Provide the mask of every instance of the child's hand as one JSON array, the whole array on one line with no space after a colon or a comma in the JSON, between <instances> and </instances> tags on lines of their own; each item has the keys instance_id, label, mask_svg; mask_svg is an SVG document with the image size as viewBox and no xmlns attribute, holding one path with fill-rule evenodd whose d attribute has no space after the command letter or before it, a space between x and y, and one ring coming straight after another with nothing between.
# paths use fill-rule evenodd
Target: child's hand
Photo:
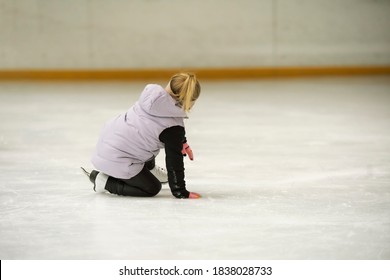
<instances>
[{"instance_id":1,"label":"child's hand","mask_svg":"<svg viewBox=\"0 0 390 280\"><path fill-rule=\"evenodd\" d=\"M191 161L192 160L194 159L192 150L188 144L189 143L183 143L183 147L182 152L183 156L184 156L188 155Z\"/></svg>"},{"instance_id":2,"label":"child's hand","mask_svg":"<svg viewBox=\"0 0 390 280\"><path fill-rule=\"evenodd\" d=\"M197 199L201 197L201 195L197 193L193 192L190 192L189 197L191 199Z\"/></svg>"}]
</instances>

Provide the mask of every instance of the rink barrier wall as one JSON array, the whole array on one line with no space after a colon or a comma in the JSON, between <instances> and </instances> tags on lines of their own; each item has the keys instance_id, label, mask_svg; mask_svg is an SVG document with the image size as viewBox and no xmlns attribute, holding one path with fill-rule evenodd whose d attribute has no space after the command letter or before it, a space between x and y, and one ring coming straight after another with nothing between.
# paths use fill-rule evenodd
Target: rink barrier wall
<instances>
[{"instance_id":1,"label":"rink barrier wall","mask_svg":"<svg viewBox=\"0 0 390 280\"><path fill-rule=\"evenodd\" d=\"M196 73L199 79L219 80L236 79L286 78L320 76L336 76L371 75L390 75L390 66L367 66L357 67L353 66L339 67L334 67L281 67L259 68L186 68L164 69L102 69L98 70L94 69L54 69L0 70L0 80L67 80L71 81L78 80L134 80L165 79L171 76L175 73L183 71L190 71Z\"/></svg>"}]
</instances>

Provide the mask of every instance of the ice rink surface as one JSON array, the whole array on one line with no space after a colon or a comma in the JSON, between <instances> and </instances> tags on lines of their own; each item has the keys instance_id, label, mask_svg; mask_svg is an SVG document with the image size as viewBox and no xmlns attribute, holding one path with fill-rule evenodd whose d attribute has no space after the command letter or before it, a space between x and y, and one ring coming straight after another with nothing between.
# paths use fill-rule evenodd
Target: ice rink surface
<instances>
[{"instance_id":1,"label":"ice rink surface","mask_svg":"<svg viewBox=\"0 0 390 280\"><path fill-rule=\"evenodd\" d=\"M203 195L200 200L178 200L171 195L167 186L155 198L136 198L94 193L91 185L79 167L92 168L90 159L100 130L105 121L128 109L137 99L146 82L66 83L2 82L0 89L0 259L287 259L390 259L390 77L368 77L276 80L203 82L201 96L186 124L188 141L194 151L195 161L185 160L187 188ZM156 160L160 165L164 165L164 150ZM156 81L164 86L166 81Z\"/></svg>"}]
</instances>

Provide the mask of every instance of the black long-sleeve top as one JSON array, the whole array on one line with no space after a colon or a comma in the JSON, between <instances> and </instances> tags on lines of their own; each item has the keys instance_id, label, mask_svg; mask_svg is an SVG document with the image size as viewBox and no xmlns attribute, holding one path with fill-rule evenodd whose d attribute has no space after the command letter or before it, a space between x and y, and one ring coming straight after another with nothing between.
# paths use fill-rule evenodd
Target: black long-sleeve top
<instances>
[{"instance_id":1,"label":"black long-sleeve top","mask_svg":"<svg viewBox=\"0 0 390 280\"><path fill-rule=\"evenodd\" d=\"M160 141L165 144L166 162L166 166L168 173L168 182L172 193L175 197L180 198L189 198L189 193L186 189L185 176L184 169L185 171L182 151L183 143L187 142L186 141L185 134L185 128L181 126L174 126L164 130L159 137Z\"/></svg>"}]
</instances>

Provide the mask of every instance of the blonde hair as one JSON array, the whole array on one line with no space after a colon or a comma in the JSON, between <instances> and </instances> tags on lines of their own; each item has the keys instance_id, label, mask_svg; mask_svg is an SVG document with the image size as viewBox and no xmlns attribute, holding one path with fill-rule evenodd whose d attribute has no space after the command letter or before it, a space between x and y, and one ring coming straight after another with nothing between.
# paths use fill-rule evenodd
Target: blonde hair
<instances>
[{"instance_id":1,"label":"blonde hair","mask_svg":"<svg viewBox=\"0 0 390 280\"><path fill-rule=\"evenodd\" d=\"M169 85L172 92L174 96L182 107L185 112L188 112L191 108L193 102L197 100L200 94L201 89L200 84L196 77L194 73L182 72L184 73L179 73L172 76Z\"/></svg>"}]
</instances>

